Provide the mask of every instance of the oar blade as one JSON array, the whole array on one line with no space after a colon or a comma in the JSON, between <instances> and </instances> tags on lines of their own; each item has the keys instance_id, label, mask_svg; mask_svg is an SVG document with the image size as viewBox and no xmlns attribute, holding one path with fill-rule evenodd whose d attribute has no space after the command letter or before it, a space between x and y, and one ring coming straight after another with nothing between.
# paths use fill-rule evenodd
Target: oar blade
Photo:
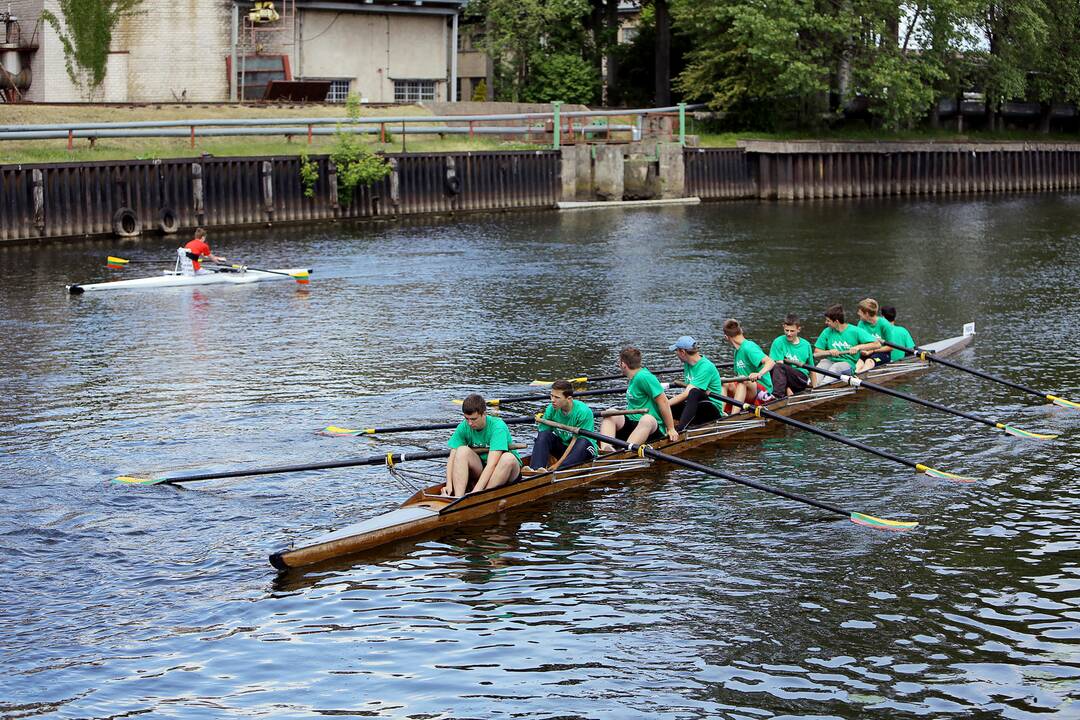
<instances>
[{"instance_id":1,"label":"oar blade","mask_svg":"<svg viewBox=\"0 0 1080 720\"><path fill-rule=\"evenodd\" d=\"M940 479L963 483L969 483L976 482L977 478L965 476L940 470L923 465L918 465L917 469L928 476Z\"/></svg>"},{"instance_id":2,"label":"oar blade","mask_svg":"<svg viewBox=\"0 0 1080 720\"><path fill-rule=\"evenodd\" d=\"M107 267L116 270L124 269L128 264L130 260L112 256L107 257Z\"/></svg>"},{"instance_id":3,"label":"oar blade","mask_svg":"<svg viewBox=\"0 0 1080 720\"><path fill-rule=\"evenodd\" d=\"M120 476L113 478L112 483L128 485L150 485L162 483L164 479L148 478L143 478L131 476Z\"/></svg>"},{"instance_id":4,"label":"oar blade","mask_svg":"<svg viewBox=\"0 0 1080 720\"><path fill-rule=\"evenodd\" d=\"M1054 434L1038 433L1025 430L1005 424L999 424L998 427L1004 431L1008 435L1021 438L1030 439L1048 440L1058 438L1059 434Z\"/></svg>"},{"instance_id":5,"label":"oar blade","mask_svg":"<svg viewBox=\"0 0 1080 720\"><path fill-rule=\"evenodd\" d=\"M549 387L553 385L554 381L534 380L530 384L530 386Z\"/></svg>"},{"instance_id":6,"label":"oar blade","mask_svg":"<svg viewBox=\"0 0 1080 720\"><path fill-rule=\"evenodd\" d=\"M1080 410L1080 403L1056 396L1052 395L1045 396L1055 405L1060 407Z\"/></svg>"},{"instance_id":7,"label":"oar blade","mask_svg":"<svg viewBox=\"0 0 1080 720\"><path fill-rule=\"evenodd\" d=\"M881 530L892 531L908 531L918 526L918 522L912 521L902 521L890 520L852 511L850 515L850 519L853 523Z\"/></svg>"},{"instance_id":8,"label":"oar blade","mask_svg":"<svg viewBox=\"0 0 1080 720\"><path fill-rule=\"evenodd\" d=\"M295 279L297 283L305 285L310 283L310 276L308 270L296 272L290 275Z\"/></svg>"},{"instance_id":9,"label":"oar blade","mask_svg":"<svg viewBox=\"0 0 1080 720\"><path fill-rule=\"evenodd\" d=\"M345 436L357 436L372 433L374 429L351 429L331 425L318 432L319 435L336 437Z\"/></svg>"}]
</instances>

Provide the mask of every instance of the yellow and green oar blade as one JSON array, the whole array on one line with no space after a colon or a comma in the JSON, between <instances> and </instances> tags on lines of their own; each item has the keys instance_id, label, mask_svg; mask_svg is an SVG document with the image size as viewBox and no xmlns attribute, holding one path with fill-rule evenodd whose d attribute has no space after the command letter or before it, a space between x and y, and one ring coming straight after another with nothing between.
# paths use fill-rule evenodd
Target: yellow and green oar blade
<instances>
[{"instance_id":1,"label":"yellow and green oar blade","mask_svg":"<svg viewBox=\"0 0 1080 720\"><path fill-rule=\"evenodd\" d=\"M107 266L111 269L124 269L129 264L129 260L112 256L107 257Z\"/></svg>"},{"instance_id":2,"label":"yellow and green oar blade","mask_svg":"<svg viewBox=\"0 0 1080 720\"><path fill-rule=\"evenodd\" d=\"M916 464L916 470L930 477L964 483L976 482L977 478L970 477L936 469L922 464Z\"/></svg>"},{"instance_id":3,"label":"yellow and green oar blade","mask_svg":"<svg viewBox=\"0 0 1080 720\"><path fill-rule=\"evenodd\" d=\"M1002 430L1005 434L1021 438L1047 440L1059 437L1059 434L1054 434L1038 433L1025 430L1001 423L996 423L995 427Z\"/></svg>"},{"instance_id":4,"label":"yellow and green oar blade","mask_svg":"<svg viewBox=\"0 0 1080 720\"><path fill-rule=\"evenodd\" d=\"M1047 394L1045 397L1055 405L1061 407L1080 410L1080 403L1056 396Z\"/></svg>"},{"instance_id":5,"label":"yellow and green oar blade","mask_svg":"<svg viewBox=\"0 0 1080 720\"><path fill-rule=\"evenodd\" d=\"M910 530L918 526L918 522L910 521L899 521L880 518L862 513L856 512L851 512L849 517L853 523L877 529L891 531L905 531Z\"/></svg>"},{"instance_id":6,"label":"yellow and green oar blade","mask_svg":"<svg viewBox=\"0 0 1080 720\"><path fill-rule=\"evenodd\" d=\"M591 378L584 376L583 377L573 378L567 378L568 382L575 384L583 384L589 382L591 379L595 381L606 379L616 379L618 378L609 377ZM534 380L529 384L532 386L536 386L549 387L554 384L555 381L540 380ZM621 375L617 377L623 377Z\"/></svg>"}]
</instances>

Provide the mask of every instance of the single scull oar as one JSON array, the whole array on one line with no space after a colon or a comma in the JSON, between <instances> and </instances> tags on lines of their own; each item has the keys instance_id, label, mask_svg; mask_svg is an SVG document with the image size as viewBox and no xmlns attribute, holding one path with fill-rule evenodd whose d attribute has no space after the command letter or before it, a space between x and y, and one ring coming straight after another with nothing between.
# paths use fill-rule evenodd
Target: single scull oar
<instances>
[{"instance_id":1,"label":"single scull oar","mask_svg":"<svg viewBox=\"0 0 1080 720\"><path fill-rule=\"evenodd\" d=\"M966 483L973 482L977 479L935 469L931 467L865 444L861 442L817 427L770 410L762 406L755 406L747 402L740 403L734 399L711 391L705 391L708 396L741 408L759 417L770 418L777 421L856 448L891 461L901 464L932 477ZM684 383L674 381L673 385L687 387Z\"/></svg>"},{"instance_id":2,"label":"single scull oar","mask_svg":"<svg viewBox=\"0 0 1080 720\"><path fill-rule=\"evenodd\" d=\"M940 358L935 357L934 353L926 351L920 348L909 348L883 340L883 344L908 354L914 355L922 360L933 362L977 376L1048 400L1053 404L1062 407L1074 409L1080 409L1080 403L1013 382L995 375Z\"/></svg>"},{"instance_id":3,"label":"single scull oar","mask_svg":"<svg viewBox=\"0 0 1080 720\"><path fill-rule=\"evenodd\" d=\"M648 445L637 445L609 436L551 421L537 416L538 422L575 434L613 445L638 454L643 457L650 457L749 487L819 508L838 515L846 517L856 524L887 530L907 530L918 526L917 522L889 520L847 510L801 495L718 470L680 457L657 451Z\"/></svg>"},{"instance_id":4,"label":"single scull oar","mask_svg":"<svg viewBox=\"0 0 1080 720\"><path fill-rule=\"evenodd\" d=\"M1025 438L1046 440L1057 438L1057 434L1037 433L1025 430L971 413L962 411L931 401L876 384L851 375L845 375L815 366L811 366L795 361L784 359L785 363L835 378L855 388L862 387L971 420L1002 431L1008 435Z\"/></svg>"}]
</instances>

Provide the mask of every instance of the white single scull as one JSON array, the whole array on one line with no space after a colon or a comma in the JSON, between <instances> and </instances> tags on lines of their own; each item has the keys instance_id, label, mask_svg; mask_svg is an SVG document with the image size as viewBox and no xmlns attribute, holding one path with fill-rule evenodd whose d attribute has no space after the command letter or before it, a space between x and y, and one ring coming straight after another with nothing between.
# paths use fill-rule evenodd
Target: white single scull
<instances>
[{"instance_id":1,"label":"white single scull","mask_svg":"<svg viewBox=\"0 0 1080 720\"><path fill-rule=\"evenodd\" d=\"M174 271L164 271L162 275L143 278L96 283L66 285L67 291L72 294L78 294L107 290L144 289L225 284L244 284L274 280L295 280L294 274L309 273L313 271L309 268L287 268L264 270L248 268L238 271L213 271L200 273L196 275L187 275Z\"/></svg>"}]
</instances>

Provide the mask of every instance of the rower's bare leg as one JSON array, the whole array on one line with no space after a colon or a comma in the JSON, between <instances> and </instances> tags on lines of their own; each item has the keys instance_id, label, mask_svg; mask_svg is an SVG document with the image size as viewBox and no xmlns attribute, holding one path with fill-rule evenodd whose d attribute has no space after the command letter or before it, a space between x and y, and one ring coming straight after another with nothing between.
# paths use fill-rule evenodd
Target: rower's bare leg
<instances>
[{"instance_id":1,"label":"rower's bare leg","mask_svg":"<svg viewBox=\"0 0 1080 720\"><path fill-rule=\"evenodd\" d=\"M599 433L608 436L615 436L625 423L625 416L621 415L603 417L601 424ZM615 449L608 443L600 443L599 448L600 452L607 453L611 452Z\"/></svg>"},{"instance_id":2,"label":"rower's bare leg","mask_svg":"<svg viewBox=\"0 0 1080 720\"><path fill-rule=\"evenodd\" d=\"M454 497L459 497L465 494L471 478L479 477L483 469L483 464L478 454L470 448L462 446L458 448L453 459L453 466L450 472L450 479L451 485L449 494Z\"/></svg>"},{"instance_id":3,"label":"rower's bare leg","mask_svg":"<svg viewBox=\"0 0 1080 720\"><path fill-rule=\"evenodd\" d=\"M487 485L488 489L498 487L513 481L519 477L520 473L520 465L516 457L510 452L504 452L500 458L492 475Z\"/></svg>"},{"instance_id":4,"label":"rower's bare leg","mask_svg":"<svg viewBox=\"0 0 1080 720\"><path fill-rule=\"evenodd\" d=\"M873 369L877 363L873 359L868 357L858 359L856 364L855 373L861 373Z\"/></svg>"},{"instance_id":5,"label":"rower's bare leg","mask_svg":"<svg viewBox=\"0 0 1080 720\"><path fill-rule=\"evenodd\" d=\"M732 397L740 403L740 408L742 403L746 402L746 398L752 386L756 391L756 384L749 381L741 382L736 384Z\"/></svg>"},{"instance_id":6,"label":"rower's bare leg","mask_svg":"<svg viewBox=\"0 0 1080 720\"><path fill-rule=\"evenodd\" d=\"M658 422L652 415L643 414L637 425L627 438L627 442L637 445L643 444L654 432L658 430Z\"/></svg>"}]
</instances>

